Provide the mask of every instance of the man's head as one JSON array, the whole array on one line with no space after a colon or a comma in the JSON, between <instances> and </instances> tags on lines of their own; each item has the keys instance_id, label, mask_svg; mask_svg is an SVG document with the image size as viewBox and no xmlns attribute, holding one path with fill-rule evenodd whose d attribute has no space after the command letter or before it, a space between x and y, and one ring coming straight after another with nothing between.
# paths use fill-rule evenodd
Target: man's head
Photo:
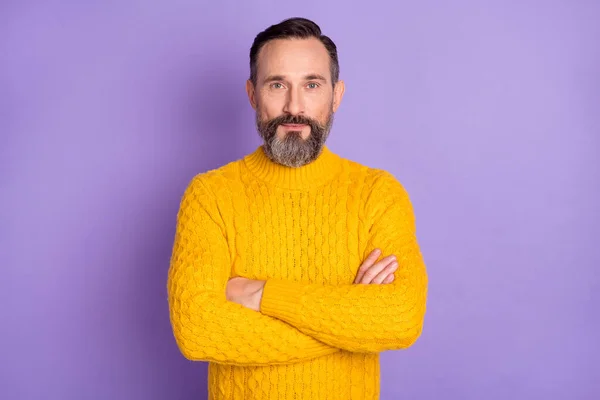
<instances>
[{"instance_id":1,"label":"man's head","mask_svg":"<svg viewBox=\"0 0 600 400\"><path fill-rule=\"evenodd\" d=\"M333 115L339 106L344 92L344 84L339 79L339 66L336 47L332 40L322 34L318 25L311 21L303 18L292 18L270 27L256 36L250 51L250 77L245 86L252 106L256 111L256 122L258 131L264 141L266 154L274 161L287 166L298 167L306 164L318 157L327 138L333 121Z\"/></svg>"}]
</instances>

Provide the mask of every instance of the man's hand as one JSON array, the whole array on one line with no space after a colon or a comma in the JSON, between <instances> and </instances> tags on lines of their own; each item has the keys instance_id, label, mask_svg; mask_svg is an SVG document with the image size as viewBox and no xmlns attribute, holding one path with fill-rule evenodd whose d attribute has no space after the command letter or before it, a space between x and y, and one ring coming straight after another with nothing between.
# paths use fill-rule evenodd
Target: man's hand
<instances>
[{"instance_id":1,"label":"man's hand","mask_svg":"<svg viewBox=\"0 0 600 400\"><path fill-rule=\"evenodd\" d=\"M256 311L260 311L260 304L265 283L265 281L259 280L254 280L241 277L234 277L228 281L226 289L226 296L227 300L237 303L245 307L252 309Z\"/></svg>"},{"instance_id":2,"label":"man's hand","mask_svg":"<svg viewBox=\"0 0 600 400\"><path fill-rule=\"evenodd\" d=\"M369 254L369 255L362 264L359 269L354 284L385 284L393 282L394 278L394 273L398 267L398 264L394 255L388 256L377 262L376 262L381 253L381 250L376 249Z\"/></svg>"},{"instance_id":3,"label":"man's hand","mask_svg":"<svg viewBox=\"0 0 600 400\"><path fill-rule=\"evenodd\" d=\"M394 278L394 273L398 266L395 255L391 255L376 262L381 253L380 249L375 249L365 260L359 268L354 284L385 284L393 282ZM263 290L266 281L249 279L241 277L234 277L228 281L226 289L226 299L256 311L260 311L260 303L262 298Z\"/></svg>"}]
</instances>

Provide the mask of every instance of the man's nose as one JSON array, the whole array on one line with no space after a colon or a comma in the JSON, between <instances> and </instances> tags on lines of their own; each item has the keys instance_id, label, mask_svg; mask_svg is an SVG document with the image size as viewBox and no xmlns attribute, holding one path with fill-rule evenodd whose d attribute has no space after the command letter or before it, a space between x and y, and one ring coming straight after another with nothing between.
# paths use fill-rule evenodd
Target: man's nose
<instances>
[{"instance_id":1,"label":"man's nose","mask_svg":"<svg viewBox=\"0 0 600 400\"><path fill-rule=\"evenodd\" d=\"M297 89L293 89L288 92L287 100L283 111L292 115L296 115L304 113L304 104L302 96Z\"/></svg>"}]
</instances>

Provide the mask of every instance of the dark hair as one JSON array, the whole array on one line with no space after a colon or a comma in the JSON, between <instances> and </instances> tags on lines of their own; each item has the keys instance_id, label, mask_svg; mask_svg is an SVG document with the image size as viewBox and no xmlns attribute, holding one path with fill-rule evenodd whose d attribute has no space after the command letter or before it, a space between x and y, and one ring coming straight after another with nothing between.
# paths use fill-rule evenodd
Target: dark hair
<instances>
[{"instance_id":1,"label":"dark hair","mask_svg":"<svg viewBox=\"0 0 600 400\"><path fill-rule=\"evenodd\" d=\"M256 85L257 75L257 59L260 49L270 40L278 39L299 38L297 39L317 38L323 43L330 57L330 70L333 85L339 80L339 66L337 48L333 41L329 37L322 35L320 27L314 22L305 18L296 17L287 19L275 25L271 26L256 36L250 50L250 79L254 85Z\"/></svg>"}]
</instances>

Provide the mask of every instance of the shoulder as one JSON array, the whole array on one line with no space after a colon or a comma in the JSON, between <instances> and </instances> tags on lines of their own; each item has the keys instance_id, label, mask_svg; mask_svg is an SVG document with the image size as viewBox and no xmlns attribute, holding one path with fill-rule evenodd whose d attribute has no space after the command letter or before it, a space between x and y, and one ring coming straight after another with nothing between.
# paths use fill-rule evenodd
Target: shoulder
<instances>
[{"instance_id":1,"label":"shoulder","mask_svg":"<svg viewBox=\"0 0 600 400\"><path fill-rule=\"evenodd\" d=\"M370 176L369 180L372 182L372 189L384 192L388 194L404 195L408 195L405 187L395 175L391 172L387 170L376 168L371 168L369 172Z\"/></svg>"},{"instance_id":2,"label":"shoulder","mask_svg":"<svg viewBox=\"0 0 600 400\"><path fill-rule=\"evenodd\" d=\"M394 202L398 202L405 206L410 205L410 201L408 193L405 187L397 176L391 171L381 168L374 167L370 165L358 162L349 158L341 157L350 180L358 191L360 192L360 196L367 209L386 207Z\"/></svg>"},{"instance_id":3,"label":"shoulder","mask_svg":"<svg viewBox=\"0 0 600 400\"><path fill-rule=\"evenodd\" d=\"M356 161L355 160L340 156L340 158L344 164L346 169L350 174L359 175L366 185L368 187L373 187L379 185L383 185L402 186L400 182L392 172L381 168L377 168L367 164Z\"/></svg>"},{"instance_id":4,"label":"shoulder","mask_svg":"<svg viewBox=\"0 0 600 400\"><path fill-rule=\"evenodd\" d=\"M395 218L409 221L413 219L413 206L407 190L398 177L391 171L347 160L348 166L357 174L356 177L361 183L361 199L367 221L373 222L384 219Z\"/></svg>"},{"instance_id":5,"label":"shoulder","mask_svg":"<svg viewBox=\"0 0 600 400\"><path fill-rule=\"evenodd\" d=\"M196 191L201 192L213 198L221 198L227 195L227 192L231 191L234 184L239 181L239 173L241 160L234 160L220 167L197 173L190 178L187 183L186 192L191 191Z\"/></svg>"},{"instance_id":6,"label":"shoulder","mask_svg":"<svg viewBox=\"0 0 600 400\"><path fill-rule=\"evenodd\" d=\"M347 170L359 180L364 184L364 188L367 192L371 192L375 190L380 191L384 191L388 193L398 193L405 194L406 190L404 186L394 173L388 170L374 167L344 158Z\"/></svg>"}]
</instances>

